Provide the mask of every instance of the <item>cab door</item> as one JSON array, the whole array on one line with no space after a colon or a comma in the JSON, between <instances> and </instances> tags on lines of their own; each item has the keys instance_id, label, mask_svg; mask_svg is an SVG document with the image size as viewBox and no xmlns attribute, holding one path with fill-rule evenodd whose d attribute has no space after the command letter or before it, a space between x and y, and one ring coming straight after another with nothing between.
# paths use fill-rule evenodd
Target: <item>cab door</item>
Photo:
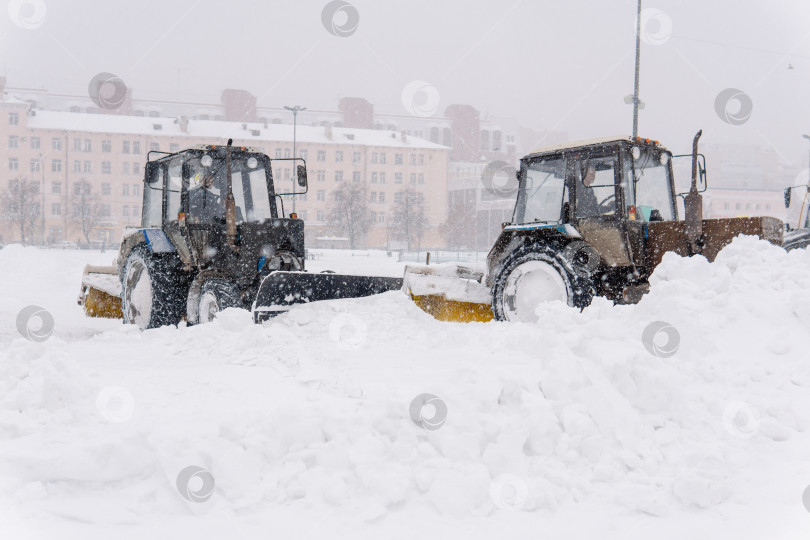
<instances>
[{"instance_id":1,"label":"cab door","mask_svg":"<svg viewBox=\"0 0 810 540\"><path fill-rule=\"evenodd\" d=\"M573 201L573 222L585 241L594 247L606 264L613 266L627 266L632 264L628 249L625 214L622 210L625 203L621 187L622 175L618 147L602 148L579 151L569 156Z\"/></svg>"}]
</instances>

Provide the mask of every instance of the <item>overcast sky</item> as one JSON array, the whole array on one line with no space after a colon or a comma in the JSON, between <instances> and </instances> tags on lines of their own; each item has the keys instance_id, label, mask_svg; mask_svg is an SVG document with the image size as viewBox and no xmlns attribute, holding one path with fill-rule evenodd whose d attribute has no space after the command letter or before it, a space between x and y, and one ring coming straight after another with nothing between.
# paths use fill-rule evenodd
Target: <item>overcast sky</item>
<instances>
[{"instance_id":1,"label":"overcast sky","mask_svg":"<svg viewBox=\"0 0 810 540\"><path fill-rule=\"evenodd\" d=\"M103 70L123 77L136 97L218 101L223 88L245 88L258 97L261 105L298 105L335 110L340 96L363 96L373 103L377 112L406 114L400 93L409 82L422 79L435 87L439 98L438 115L451 103L467 103L486 114L515 117L523 125L540 130L565 130L573 140L631 132L633 108L622 101L633 89L635 0L397 0L351 0L360 21L355 30L343 38L330 33L321 21L326 0L273 1L215 1L11 0L8 16L0 17L0 68L11 86L45 87L53 91L86 93L89 80ZM731 0L683 1L644 0L645 41L642 45L641 97L647 104L640 117L640 135L660 139L673 150L687 152L695 130L704 129L704 142L744 142L773 147L786 163L796 167L807 166L810 143L800 137L810 130L810 2L804 0ZM715 110L716 97L727 88L738 89L751 99L751 118L735 120L741 103L733 100L727 109L736 125L722 120ZM336 14L335 25L346 27L347 11Z\"/></svg>"}]
</instances>

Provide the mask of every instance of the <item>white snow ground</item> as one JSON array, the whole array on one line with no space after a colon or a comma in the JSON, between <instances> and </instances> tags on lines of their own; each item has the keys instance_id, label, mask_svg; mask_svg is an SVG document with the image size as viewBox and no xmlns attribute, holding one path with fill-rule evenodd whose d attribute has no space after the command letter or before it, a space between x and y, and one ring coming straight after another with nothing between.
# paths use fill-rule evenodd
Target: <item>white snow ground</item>
<instances>
[{"instance_id":1,"label":"white snow ground","mask_svg":"<svg viewBox=\"0 0 810 540\"><path fill-rule=\"evenodd\" d=\"M378 297L304 305L259 327L247 312L231 310L209 326L141 331L115 321L85 318L75 302L83 264L108 264L112 253L56 251L10 246L0 250L0 343L0 538L389 538L808 539L810 514L801 500L810 478L810 252L786 252L752 238L740 238L722 252L716 263L668 255L654 275L652 292L637 306L616 307L599 300L582 313L560 306L547 306L538 325L493 323L463 325L434 321L396 291ZM363 258L347 252L327 252L312 268L398 275L403 266L377 252ZM54 317L53 335L39 342L20 337L17 314L28 305L42 306ZM436 429L422 429L408 414L412 399L428 392L442 401L423 410L425 420L446 405L446 421ZM646 346L642 334L657 320L669 324Z\"/></svg>"}]
</instances>

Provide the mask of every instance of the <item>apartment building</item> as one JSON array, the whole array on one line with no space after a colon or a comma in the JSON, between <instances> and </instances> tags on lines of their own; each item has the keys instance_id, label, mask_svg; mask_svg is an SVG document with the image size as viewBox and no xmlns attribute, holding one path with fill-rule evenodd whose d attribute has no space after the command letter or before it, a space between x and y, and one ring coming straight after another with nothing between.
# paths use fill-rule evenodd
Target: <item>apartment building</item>
<instances>
[{"instance_id":1,"label":"apartment building","mask_svg":"<svg viewBox=\"0 0 810 540\"><path fill-rule=\"evenodd\" d=\"M132 116L44 110L36 108L29 102L5 95L0 103L0 191L16 178L24 178L35 183L45 211L34 241L84 240L74 215L81 182L89 182L101 205L101 220L94 226L91 241L117 242L125 226L139 224L142 195L142 175L148 152L154 150L170 152L201 144L221 144L233 137L235 145L257 147L272 158L293 156L293 125L262 122L238 122L145 116ZM410 187L422 194L430 227L421 242L426 246L444 246L440 226L446 220L448 147L395 131L334 127L328 124L324 126L296 126L296 154L307 161L309 174L309 193L285 201L285 213L295 210L305 221L310 245L317 246L319 238L335 238L327 221L335 190L343 182L356 182L366 185L373 223L365 242L368 247L385 247L397 191ZM291 162L279 162L273 173L278 191L293 191ZM19 234L5 219L0 225L0 233L6 241L19 240Z\"/></svg>"}]
</instances>

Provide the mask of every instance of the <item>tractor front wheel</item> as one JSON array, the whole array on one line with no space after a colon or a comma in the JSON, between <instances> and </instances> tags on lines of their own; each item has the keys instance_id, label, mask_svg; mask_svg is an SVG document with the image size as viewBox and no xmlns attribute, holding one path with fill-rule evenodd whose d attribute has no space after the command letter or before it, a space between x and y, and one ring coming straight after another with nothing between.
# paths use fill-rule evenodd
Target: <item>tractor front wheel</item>
<instances>
[{"instance_id":1,"label":"tractor front wheel","mask_svg":"<svg viewBox=\"0 0 810 540\"><path fill-rule=\"evenodd\" d=\"M230 307L241 307L242 304L238 289L233 283L221 278L210 278L193 286L188 301L188 324L203 324L213 321L218 313Z\"/></svg>"}]
</instances>

